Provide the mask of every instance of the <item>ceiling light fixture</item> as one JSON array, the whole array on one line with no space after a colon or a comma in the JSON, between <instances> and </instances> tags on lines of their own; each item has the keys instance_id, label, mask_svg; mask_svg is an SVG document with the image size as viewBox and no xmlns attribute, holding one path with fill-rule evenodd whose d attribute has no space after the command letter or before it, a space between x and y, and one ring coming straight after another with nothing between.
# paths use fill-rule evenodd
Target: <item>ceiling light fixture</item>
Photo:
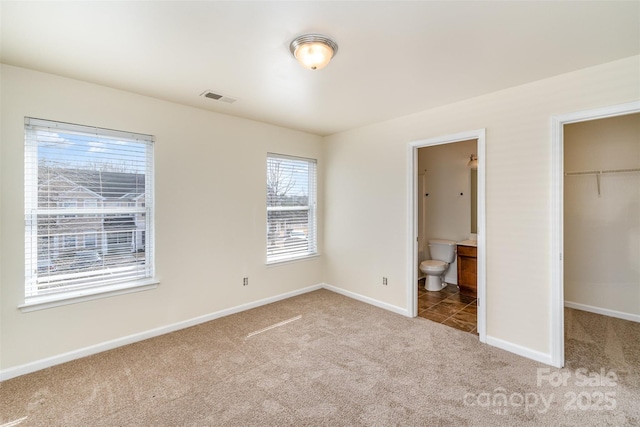
<instances>
[{"instance_id":1,"label":"ceiling light fixture","mask_svg":"<svg viewBox=\"0 0 640 427\"><path fill-rule=\"evenodd\" d=\"M338 49L337 44L332 40L324 35L316 34L307 34L295 38L291 43L289 48L291 53L303 67L312 70L319 70L325 67L336 54Z\"/></svg>"},{"instance_id":2,"label":"ceiling light fixture","mask_svg":"<svg viewBox=\"0 0 640 427\"><path fill-rule=\"evenodd\" d=\"M474 155L471 155L468 163L467 166L472 169L478 169L478 157Z\"/></svg>"}]
</instances>

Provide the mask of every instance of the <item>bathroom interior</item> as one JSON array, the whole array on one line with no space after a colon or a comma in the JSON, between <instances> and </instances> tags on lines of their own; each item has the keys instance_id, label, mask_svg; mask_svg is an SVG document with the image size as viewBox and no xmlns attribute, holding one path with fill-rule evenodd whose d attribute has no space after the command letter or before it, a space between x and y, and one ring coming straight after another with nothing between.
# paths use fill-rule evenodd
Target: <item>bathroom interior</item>
<instances>
[{"instance_id":1,"label":"bathroom interior","mask_svg":"<svg viewBox=\"0 0 640 427\"><path fill-rule=\"evenodd\" d=\"M477 139L418 148L417 206L418 238L418 316L436 322L477 335Z\"/></svg>"}]
</instances>

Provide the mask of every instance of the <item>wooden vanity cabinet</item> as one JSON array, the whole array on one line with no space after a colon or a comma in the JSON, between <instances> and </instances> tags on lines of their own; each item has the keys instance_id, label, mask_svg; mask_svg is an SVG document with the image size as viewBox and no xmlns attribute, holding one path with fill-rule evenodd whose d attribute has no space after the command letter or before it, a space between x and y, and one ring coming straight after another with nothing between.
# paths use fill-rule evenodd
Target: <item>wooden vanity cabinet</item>
<instances>
[{"instance_id":1,"label":"wooden vanity cabinet","mask_svg":"<svg viewBox=\"0 0 640 427\"><path fill-rule=\"evenodd\" d=\"M460 293L477 298L477 248L472 246L457 245L457 261L458 283Z\"/></svg>"}]
</instances>

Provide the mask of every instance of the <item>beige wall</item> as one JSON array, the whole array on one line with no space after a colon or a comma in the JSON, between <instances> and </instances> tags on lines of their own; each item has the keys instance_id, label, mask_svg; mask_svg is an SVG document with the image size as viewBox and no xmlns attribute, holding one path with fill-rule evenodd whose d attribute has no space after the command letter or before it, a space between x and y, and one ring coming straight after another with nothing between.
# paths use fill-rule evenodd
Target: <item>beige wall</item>
<instances>
[{"instance_id":1,"label":"beige wall","mask_svg":"<svg viewBox=\"0 0 640 427\"><path fill-rule=\"evenodd\" d=\"M564 288L566 301L640 316L640 172L628 173L602 174L600 180L601 191L598 197L596 177L592 175L566 176L564 182ZM640 114L622 116L567 125L564 129L564 167L567 172L640 168Z\"/></svg>"},{"instance_id":2,"label":"beige wall","mask_svg":"<svg viewBox=\"0 0 640 427\"><path fill-rule=\"evenodd\" d=\"M325 234L326 282L389 304L407 308L406 289L410 282L409 271L408 200L409 142L483 128L487 130L486 149L487 336L545 356L550 354L550 312L551 162L550 117L555 115L638 100L640 93L640 58L636 56L494 93L413 115L337 134L326 138L325 165L325 220L328 225ZM382 286L379 279L383 275L389 278L388 286Z\"/></svg>"},{"instance_id":3,"label":"beige wall","mask_svg":"<svg viewBox=\"0 0 640 427\"><path fill-rule=\"evenodd\" d=\"M550 116L636 100L640 93L640 57L633 57L393 120L323 138L269 125L208 112L90 84L7 66L1 66L0 225L1 244L0 307L0 369L6 369L297 289L325 282L396 307L406 308L408 278L408 142L481 128L487 128L487 275L488 335L539 352L549 352L550 335ZM156 228L157 272L162 284L154 290L22 314L16 307L23 301L24 230L23 195L23 116L29 116L152 134L156 136ZM265 268L265 158L267 151L319 158L319 174L320 238L321 257L312 260ZM249 287L241 287L243 275L251 278ZM381 276L389 277L388 286L381 286Z\"/></svg>"},{"instance_id":4,"label":"beige wall","mask_svg":"<svg viewBox=\"0 0 640 427\"><path fill-rule=\"evenodd\" d=\"M265 193L266 153L271 152L317 158L322 183L322 137L179 105L86 83L8 66L2 66L1 193L2 272L1 279L1 370L171 324L320 283L322 279L322 258L271 267L265 267L266 230ZM157 275L161 282L158 289L26 313L17 310L24 296L24 208L23 185L24 116L28 116L155 135L156 197L156 255ZM249 276L249 286L243 288L241 279ZM323 190L319 187L319 202L321 206ZM322 231L322 216L320 212L319 225Z\"/></svg>"}]
</instances>

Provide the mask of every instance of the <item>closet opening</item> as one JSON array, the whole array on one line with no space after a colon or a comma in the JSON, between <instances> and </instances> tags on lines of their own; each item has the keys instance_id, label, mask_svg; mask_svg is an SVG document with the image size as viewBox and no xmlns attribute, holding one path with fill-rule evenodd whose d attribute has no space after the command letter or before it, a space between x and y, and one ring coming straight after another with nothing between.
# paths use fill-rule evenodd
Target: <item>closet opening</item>
<instances>
[{"instance_id":1,"label":"closet opening","mask_svg":"<svg viewBox=\"0 0 640 427\"><path fill-rule=\"evenodd\" d=\"M552 309L552 345L551 352L553 365L558 367L585 368L604 366L611 357L622 359L631 335L640 343L640 102L626 104L570 114L553 118L553 153ZM579 359L582 366L570 366Z\"/></svg>"}]
</instances>

